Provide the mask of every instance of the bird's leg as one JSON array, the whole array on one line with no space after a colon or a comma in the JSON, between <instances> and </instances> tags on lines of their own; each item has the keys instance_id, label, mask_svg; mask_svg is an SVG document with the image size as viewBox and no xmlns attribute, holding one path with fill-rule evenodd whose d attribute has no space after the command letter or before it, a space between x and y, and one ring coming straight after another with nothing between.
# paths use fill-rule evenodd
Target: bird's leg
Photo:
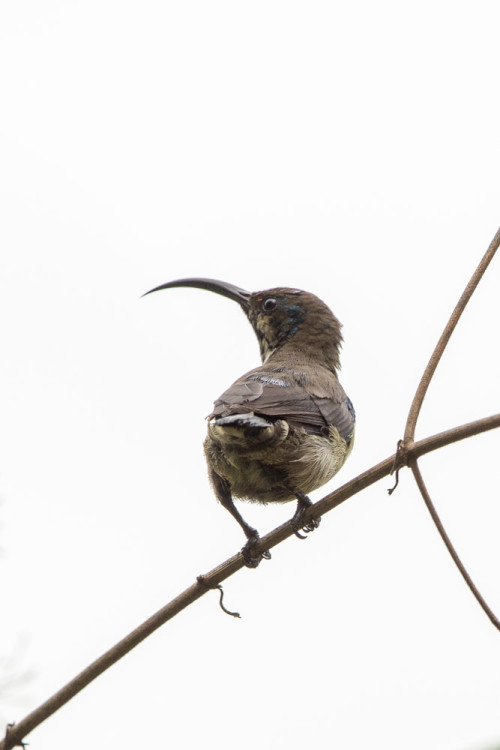
<instances>
[{"instance_id":1,"label":"bird's leg","mask_svg":"<svg viewBox=\"0 0 500 750\"><path fill-rule=\"evenodd\" d=\"M312 504L312 502L307 495L299 490L294 489L293 493L297 499L297 507L294 515L291 521L292 528L296 536L301 539L307 538L299 532L300 528L308 534L319 527L320 521L322 519L312 519L305 525L303 525L303 517L306 511Z\"/></svg>"},{"instance_id":2,"label":"bird's leg","mask_svg":"<svg viewBox=\"0 0 500 750\"><path fill-rule=\"evenodd\" d=\"M262 559L271 559L271 553L267 550L257 556L252 555L252 548L260 537L258 531L247 523L237 509L233 501L229 482L224 478L212 471L211 470L210 474L217 498L239 524L247 538L247 542L241 550L246 567L256 568Z\"/></svg>"},{"instance_id":3,"label":"bird's leg","mask_svg":"<svg viewBox=\"0 0 500 750\"><path fill-rule=\"evenodd\" d=\"M253 547L260 537L257 531L244 522L246 527L242 526L242 527L247 537L247 541L241 550L245 566L251 568L256 568L262 559L271 560L271 554L269 550L266 550L256 556L253 553ZM245 527L252 531L251 535L248 535Z\"/></svg>"}]
</instances>

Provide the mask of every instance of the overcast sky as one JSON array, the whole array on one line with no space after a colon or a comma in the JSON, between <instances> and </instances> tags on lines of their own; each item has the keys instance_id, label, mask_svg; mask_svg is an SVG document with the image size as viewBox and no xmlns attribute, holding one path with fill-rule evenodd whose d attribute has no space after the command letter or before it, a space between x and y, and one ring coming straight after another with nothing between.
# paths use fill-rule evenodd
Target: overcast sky
<instances>
[{"instance_id":1,"label":"overcast sky","mask_svg":"<svg viewBox=\"0 0 500 750\"><path fill-rule=\"evenodd\" d=\"M254 291L282 284L307 289L324 299L344 325L341 380L358 413L356 447L343 469L314 500L393 453L422 371L448 316L500 223L499 11L497 2L215 2L5 1L0 4L0 347L0 575L1 585L0 664L9 675L31 670L35 676L0 696L0 723L20 719L114 643L204 573L237 551L244 541L240 529L212 496L201 448L212 401L241 374L260 363L255 337L237 304L202 290L174 289L141 300L142 292L172 279L191 276L217 277ZM207 595L156 633L27 738L34 749L239 747L401 750L488 750L500 743L500 638L469 592L440 540L407 470L389 498L387 478L330 513L308 541L289 539L257 570L243 570L225 583L226 605L244 616L239 622L220 613L216 594ZM420 465L449 532L489 604L500 614L499 435L493 431L423 458ZM495 258L436 372L417 427L417 438L497 412L500 359L498 342L500 261ZM246 504L241 511L263 534L293 515L293 506L259 507Z\"/></svg>"}]
</instances>

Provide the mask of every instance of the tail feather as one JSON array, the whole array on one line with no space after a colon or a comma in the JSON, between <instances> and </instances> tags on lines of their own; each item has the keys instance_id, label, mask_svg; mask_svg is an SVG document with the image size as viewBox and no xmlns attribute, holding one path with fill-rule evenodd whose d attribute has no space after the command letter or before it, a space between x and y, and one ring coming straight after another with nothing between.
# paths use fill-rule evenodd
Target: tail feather
<instances>
[{"instance_id":1,"label":"tail feather","mask_svg":"<svg viewBox=\"0 0 500 750\"><path fill-rule=\"evenodd\" d=\"M251 450L256 449L264 443L275 442L280 442L285 439L288 433L288 424L282 420L274 421L268 420L251 412L234 414L210 420L209 430L213 438L229 448Z\"/></svg>"},{"instance_id":2,"label":"tail feather","mask_svg":"<svg viewBox=\"0 0 500 750\"><path fill-rule=\"evenodd\" d=\"M253 412L246 412L248 413L234 414L228 416L215 418L211 423L220 426L232 426L244 428L250 428L259 429L268 428L273 426L272 422L254 414Z\"/></svg>"}]
</instances>

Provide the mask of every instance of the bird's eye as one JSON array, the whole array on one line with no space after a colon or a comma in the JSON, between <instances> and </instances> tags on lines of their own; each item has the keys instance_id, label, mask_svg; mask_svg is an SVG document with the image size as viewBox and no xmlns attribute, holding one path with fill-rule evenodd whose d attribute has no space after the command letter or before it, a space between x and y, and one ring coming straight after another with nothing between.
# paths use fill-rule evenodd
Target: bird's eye
<instances>
[{"instance_id":1,"label":"bird's eye","mask_svg":"<svg viewBox=\"0 0 500 750\"><path fill-rule=\"evenodd\" d=\"M268 298L266 299L265 299L262 305L262 309L266 312L270 312L276 308L277 302L275 298Z\"/></svg>"}]
</instances>

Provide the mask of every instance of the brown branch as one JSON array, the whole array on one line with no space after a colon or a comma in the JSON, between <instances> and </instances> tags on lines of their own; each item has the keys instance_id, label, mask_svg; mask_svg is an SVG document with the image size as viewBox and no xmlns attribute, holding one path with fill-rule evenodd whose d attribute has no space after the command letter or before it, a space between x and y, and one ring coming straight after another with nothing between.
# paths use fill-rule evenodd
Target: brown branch
<instances>
[{"instance_id":1,"label":"brown branch","mask_svg":"<svg viewBox=\"0 0 500 750\"><path fill-rule=\"evenodd\" d=\"M487 250L467 285L456 306L433 352L421 379L409 411L404 436L404 442L414 441L415 429L422 403L433 375L449 340L465 308L500 244L500 227L496 233Z\"/></svg>"},{"instance_id":2,"label":"brown branch","mask_svg":"<svg viewBox=\"0 0 500 750\"><path fill-rule=\"evenodd\" d=\"M416 424L427 389L444 350L468 302L500 244L500 233L499 229L456 306L438 342L421 379L411 406L406 425L402 450L363 473L324 498L310 508L304 519L305 523L324 514L401 466L405 461L410 466L431 515L450 553L476 598L494 625L500 629L500 623L488 606L473 583L446 533L427 491L417 463L418 457L439 448L465 438L500 426L500 415L496 415L443 432L415 443L414 438ZM0 743L0 750L8 750L17 745L22 745L22 739L37 726L61 707L92 681L167 621L244 566L241 552L224 562L205 575L96 660L60 690L16 725L9 725L4 739ZM277 545L293 534L291 523L287 522L262 538L255 547L256 553L263 552Z\"/></svg>"},{"instance_id":3,"label":"brown branch","mask_svg":"<svg viewBox=\"0 0 500 750\"><path fill-rule=\"evenodd\" d=\"M421 379L410 408L405 429L404 440L399 443L402 455L408 456L408 446L413 443L415 433L416 423L429 385L437 366L455 328L466 306L500 245L500 228L496 233L487 250L472 276L453 311L451 316L433 352ZM412 456L408 462L413 474L420 492L435 525L453 560L461 573L474 596L487 615L494 626L500 630L500 622L483 598L463 564L442 523L432 501L423 479L416 456ZM397 485L398 477L396 468L396 483L390 492L394 490Z\"/></svg>"},{"instance_id":4,"label":"brown branch","mask_svg":"<svg viewBox=\"0 0 500 750\"><path fill-rule=\"evenodd\" d=\"M0 750L7 750L22 743L23 738L77 694L86 686L170 619L244 566L243 555L239 552L203 576L203 583L196 582L184 591L92 663L56 693L18 723L9 727L5 737L0 743ZM328 512L346 500L389 474L398 458L392 455L326 496L310 508L305 517L305 523ZM413 459L468 437L500 427L500 413L483 419L459 426L411 444L408 449L409 460ZM276 546L294 533L288 521L260 539L255 548L258 553Z\"/></svg>"}]
</instances>

